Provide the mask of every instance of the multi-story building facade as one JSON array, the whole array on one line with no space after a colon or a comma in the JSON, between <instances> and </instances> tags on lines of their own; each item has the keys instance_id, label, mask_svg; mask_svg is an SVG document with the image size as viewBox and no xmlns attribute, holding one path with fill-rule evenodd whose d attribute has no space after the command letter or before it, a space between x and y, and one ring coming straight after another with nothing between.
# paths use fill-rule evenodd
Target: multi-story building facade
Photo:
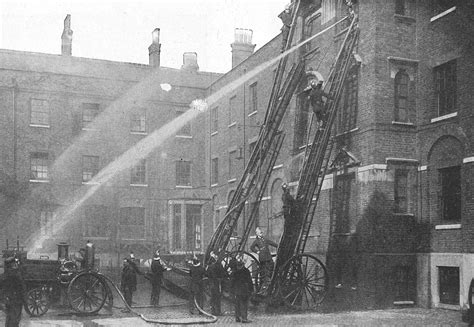
<instances>
[{"instance_id":1,"label":"multi-story building facade","mask_svg":"<svg viewBox=\"0 0 474 327\"><path fill-rule=\"evenodd\" d=\"M130 250L145 252L159 245L174 253L203 250L226 211L262 127L277 65L268 63L280 54L281 37L277 36L255 52L250 30L237 30L232 48L233 68L225 75L199 72L193 55L181 70L159 67L159 38L150 47L150 66L71 57L66 44L63 56L57 56L2 50L1 94L2 130L2 172L4 215L12 219L10 236L20 231L50 234L46 243L67 240L75 244L90 238L96 240L106 263L117 253ZM329 269L333 299L367 307L409 305L460 308L467 302L467 288L474 274L473 211L473 118L470 75L473 71L471 24L472 6L461 1L398 0L390 1L365 0L354 3L360 34L333 128L335 150L329 173L325 177L306 251L323 259ZM345 0L302 0L292 44L314 37L291 54L290 62L304 59L307 72L289 106L282 124L286 137L261 203L247 203L235 235L237 242L252 206L259 206L258 224L272 240L278 241L282 231L281 184L287 182L293 190L297 187L302 156L307 146L308 134L314 133L309 104L303 90L311 79L326 79L345 35L348 20L323 31L348 14ZM121 164L121 154L185 111L193 100L215 94L224 87L231 90L209 105L208 109L147 154L109 180L86 203L74 203L75 194L95 185L87 185L98 171L117 158ZM75 218L67 229L76 233L55 235L48 222L56 206L68 207L79 204L72 214Z\"/></svg>"}]
</instances>

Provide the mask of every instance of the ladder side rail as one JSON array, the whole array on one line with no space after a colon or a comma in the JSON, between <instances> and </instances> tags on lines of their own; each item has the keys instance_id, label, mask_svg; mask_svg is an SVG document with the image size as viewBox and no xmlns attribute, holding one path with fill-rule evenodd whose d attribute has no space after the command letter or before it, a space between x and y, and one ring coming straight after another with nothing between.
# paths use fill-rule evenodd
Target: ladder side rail
<instances>
[{"instance_id":1,"label":"ladder side rail","mask_svg":"<svg viewBox=\"0 0 474 327\"><path fill-rule=\"evenodd\" d=\"M273 151L272 155L269 159L269 163L267 166L267 170L263 176L262 181L258 184L262 186L260 186L259 191L255 199L252 203L260 203L262 199L265 192L268 181L270 179L272 171L285 137L283 133L279 135L278 139L275 144L275 148ZM239 246L239 251L242 251L248 239L252 226L256 219L259 207L255 205L251 210L246 226L244 229L244 233L242 236L241 244Z\"/></svg>"}]
</instances>

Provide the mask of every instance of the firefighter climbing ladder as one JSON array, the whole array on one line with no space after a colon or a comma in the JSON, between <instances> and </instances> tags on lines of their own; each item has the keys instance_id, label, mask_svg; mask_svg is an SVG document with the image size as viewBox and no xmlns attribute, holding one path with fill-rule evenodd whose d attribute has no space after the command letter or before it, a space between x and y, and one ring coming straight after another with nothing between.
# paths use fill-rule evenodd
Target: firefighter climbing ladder
<instances>
[{"instance_id":1,"label":"firefighter climbing ladder","mask_svg":"<svg viewBox=\"0 0 474 327\"><path fill-rule=\"evenodd\" d=\"M249 161L240 180L233 197L230 202L225 216L212 237L206 252L207 259L211 251L225 249L229 242L246 202L250 197L254 196L252 202L259 203L262 197L269 178L284 139L284 135L279 129L288 105L297 86L304 73L304 63L300 62L289 70L284 80L283 87L280 88L285 73L288 56L284 56L279 62L263 126L260 131L258 139ZM254 207L251 212L239 245L239 250L243 249L250 232L250 227L255 219L257 207ZM295 22L297 15L300 1L293 12L292 22L286 47L288 49L295 31Z\"/></svg>"}]
</instances>

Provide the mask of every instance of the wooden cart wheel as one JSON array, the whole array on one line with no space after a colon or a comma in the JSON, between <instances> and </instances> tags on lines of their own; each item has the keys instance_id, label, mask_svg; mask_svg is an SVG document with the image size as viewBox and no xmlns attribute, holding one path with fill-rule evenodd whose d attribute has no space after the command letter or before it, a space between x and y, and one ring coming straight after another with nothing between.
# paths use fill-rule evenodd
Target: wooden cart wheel
<instances>
[{"instance_id":1,"label":"wooden cart wheel","mask_svg":"<svg viewBox=\"0 0 474 327\"><path fill-rule=\"evenodd\" d=\"M70 306L77 312L92 314L98 312L103 306L107 298L107 289L108 287L103 277L97 274L88 272L83 272L73 278L68 287L68 291L67 295Z\"/></svg>"},{"instance_id":2,"label":"wooden cart wheel","mask_svg":"<svg viewBox=\"0 0 474 327\"><path fill-rule=\"evenodd\" d=\"M314 308L322 303L328 291L328 276L327 271L323 263L313 255L303 253L294 256L285 263L279 270L277 280L278 293L286 304L295 309L306 310Z\"/></svg>"},{"instance_id":3,"label":"wooden cart wheel","mask_svg":"<svg viewBox=\"0 0 474 327\"><path fill-rule=\"evenodd\" d=\"M42 286L29 290L26 295L26 300L24 306L25 310L30 316L37 317L44 315L48 310L50 306L50 300L48 291L47 286Z\"/></svg>"}]
</instances>

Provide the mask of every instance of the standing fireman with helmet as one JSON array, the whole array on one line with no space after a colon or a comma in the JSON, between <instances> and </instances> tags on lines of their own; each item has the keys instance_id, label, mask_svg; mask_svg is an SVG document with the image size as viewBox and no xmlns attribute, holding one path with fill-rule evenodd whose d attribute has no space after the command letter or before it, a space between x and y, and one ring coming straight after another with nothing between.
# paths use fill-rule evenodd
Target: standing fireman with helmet
<instances>
[{"instance_id":1,"label":"standing fireman with helmet","mask_svg":"<svg viewBox=\"0 0 474 327\"><path fill-rule=\"evenodd\" d=\"M26 292L26 287L19 268L19 260L14 257L10 257L5 260L5 270L4 274L0 275L0 290L4 297L6 318L5 325L7 327L15 327L19 326Z\"/></svg>"}]
</instances>

